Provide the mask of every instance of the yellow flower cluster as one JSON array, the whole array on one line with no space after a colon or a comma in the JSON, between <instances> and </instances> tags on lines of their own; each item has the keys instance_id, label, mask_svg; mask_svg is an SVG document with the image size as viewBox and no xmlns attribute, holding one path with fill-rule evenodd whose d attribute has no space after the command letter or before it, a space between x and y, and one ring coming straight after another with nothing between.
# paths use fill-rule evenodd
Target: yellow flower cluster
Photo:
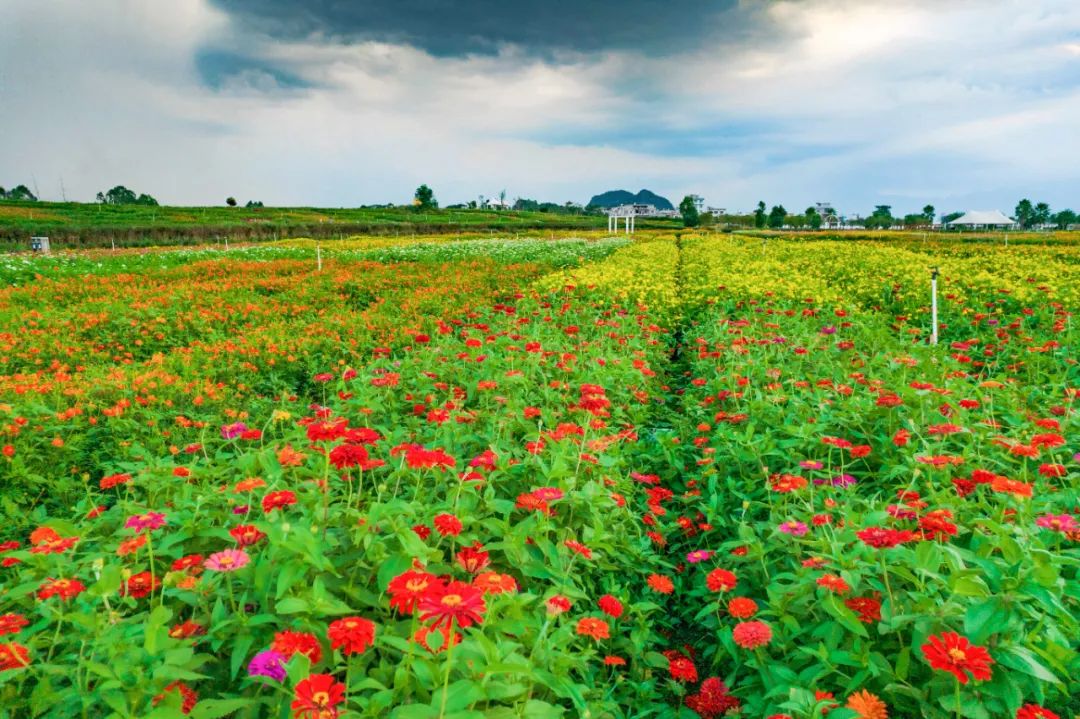
<instances>
[{"instance_id":1,"label":"yellow flower cluster","mask_svg":"<svg viewBox=\"0 0 1080 719\"><path fill-rule=\"evenodd\" d=\"M662 310L679 309L682 304L676 278L679 251L673 238L651 237L618 250L602 261L585 265L575 270L555 273L542 279L540 283L542 289L549 290L568 285L598 289L622 301L631 302Z\"/></svg>"},{"instance_id":2,"label":"yellow flower cluster","mask_svg":"<svg viewBox=\"0 0 1080 719\"><path fill-rule=\"evenodd\" d=\"M957 300L1011 298L1023 303L1049 299L1073 308L1080 304L1080 249L1061 244L1009 246L982 244L978 249L964 244L904 242L803 241L733 235L687 236L677 243L674 237L650 236L616 252L603 261L543 279L544 286L567 284L594 286L621 299L642 302L657 309L678 310L715 298L803 300L864 307L920 307L927 303L931 267L939 268L939 293Z\"/></svg>"}]
</instances>

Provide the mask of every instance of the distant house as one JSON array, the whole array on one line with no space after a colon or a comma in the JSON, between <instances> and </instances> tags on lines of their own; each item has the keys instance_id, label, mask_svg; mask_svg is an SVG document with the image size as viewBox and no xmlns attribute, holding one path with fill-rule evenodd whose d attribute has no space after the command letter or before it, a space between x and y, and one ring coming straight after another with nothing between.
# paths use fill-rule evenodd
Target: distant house
<instances>
[{"instance_id":1,"label":"distant house","mask_svg":"<svg viewBox=\"0 0 1080 719\"><path fill-rule=\"evenodd\" d=\"M1017 226L1016 221L1008 217L998 210L989 211L969 211L957 218L947 223L947 227L965 227L971 229L1011 229Z\"/></svg>"},{"instance_id":2,"label":"distant house","mask_svg":"<svg viewBox=\"0 0 1080 719\"><path fill-rule=\"evenodd\" d=\"M611 208L607 211L609 215L616 215L622 217L628 216L645 217L656 217L661 216L662 211L658 209L655 205L649 204L636 203L634 204L626 204Z\"/></svg>"},{"instance_id":3,"label":"distant house","mask_svg":"<svg viewBox=\"0 0 1080 719\"><path fill-rule=\"evenodd\" d=\"M505 200L501 200L496 198L492 198L484 201L483 207L486 209L507 210L512 207L512 203Z\"/></svg>"},{"instance_id":4,"label":"distant house","mask_svg":"<svg viewBox=\"0 0 1080 719\"><path fill-rule=\"evenodd\" d=\"M840 229L842 225L841 219L831 203L827 202L818 202L814 204L817 213L822 219L822 228L827 229Z\"/></svg>"}]
</instances>

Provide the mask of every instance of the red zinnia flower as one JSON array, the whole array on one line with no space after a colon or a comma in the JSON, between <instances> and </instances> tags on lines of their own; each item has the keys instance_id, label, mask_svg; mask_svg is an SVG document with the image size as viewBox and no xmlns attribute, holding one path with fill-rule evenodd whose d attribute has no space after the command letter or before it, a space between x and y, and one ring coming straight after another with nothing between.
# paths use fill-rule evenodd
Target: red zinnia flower
<instances>
[{"instance_id":1,"label":"red zinnia flower","mask_svg":"<svg viewBox=\"0 0 1080 719\"><path fill-rule=\"evenodd\" d=\"M239 546L243 547L252 546L268 536L253 525L239 525L229 530L229 534L234 538Z\"/></svg>"},{"instance_id":2,"label":"red zinnia flower","mask_svg":"<svg viewBox=\"0 0 1080 719\"><path fill-rule=\"evenodd\" d=\"M449 627L455 625L462 628L468 627L475 623L480 623L486 610L486 605L482 591L464 582L454 581L446 585L437 584L430 587L421 597L419 602L420 620L426 622L434 619L433 626L445 625Z\"/></svg>"},{"instance_id":3,"label":"red zinnia flower","mask_svg":"<svg viewBox=\"0 0 1080 719\"><path fill-rule=\"evenodd\" d=\"M18 633L24 627L28 625L28 620L21 614L8 613L0 616L0 636Z\"/></svg>"},{"instance_id":4,"label":"red zinnia flower","mask_svg":"<svg viewBox=\"0 0 1080 719\"><path fill-rule=\"evenodd\" d=\"M464 526L456 516L446 513L435 516L433 523L436 530L443 536L459 536Z\"/></svg>"},{"instance_id":5,"label":"red zinnia flower","mask_svg":"<svg viewBox=\"0 0 1080 719\"><path fill-rule=\"evenodd\" d=\"M173 626L168 633L170 637L176 639L184 639L203 635L206 631L205 627L193 621L188 620Z\"/></svg>"},{"instance_id":6,"label":"red zinnia flower","mask_svg":"<svg viewBox=\"0 0 1080 719\"><path fill-rule=\"evenodd\" d=\"M303 654L309 658L311 664L317 664L322 656L322 648L314 634L288 630L275 634L271 647L272 650L284 656L287 660L297 653Z\"/></svg>"},{"instance_id":7,"label":"red zinnia flower","mask_svg":"<svg viewBox=\"0 0 1080 719\"><path fill-rule=\"evenodd\" d=\"M1057 714L1041 706L1033 704L1026 704L1017 710L1016 715L1016 719L1060 719Z\"/></svg>"},{"instance_id":8,"label":"red zinnia flower","mask_svg":"<svg viewBox=\"0 0 1080 719\"><path fill-rule=\"evenodd\" d=\"M196 692L184 682L180 681L174 681L166 686L161 694L156 695L152 701L152 706L157 706L160 702L164 700L167 694L174 691L179 692L182 698L181 703L181 712L186 715L190 713L198 702L198 696Z\"/></svg>"},{"instance_id":9,"label":"red zinnia flower","mask_svg":"<svg viewBox=\"0 0 1080 719\"><path fill-rule=\"evenodd\" d=\"M556 616L565 612L571 608L571 602L567 597L560 595L551 596L546 602L547 612L549 616Z\"/></svg>"},{"instance_id":10,"label":"red zinnia flower","mask_svg":"<svg viewBox=\"0 0 1080 719\"><path fill-rule=\"evenodd\" d=\"M115 474L104 477L99 481L99 485L102 490L109 489L118 485L130 482L132 478L130 474L124 473Z\"/></svg>"},{"instance_id":11,"label":"red zinnia flower","mask_svg":"<svg viewBox=\"0 0 1080 719\"><path fill-rule=\"evenodd\" d=\"M728 687L717 677L710 677L703 681L697 694L686 695L685 705L704 719L713 719L724 715L731 710L739 710L739 700L728 693ZM776 719L781 715L777 715L768 719Z\"/></svg>"},{"instance_id":12,"label":"red zinnia flower","mask_svg":"<svg viewBox=\"0 0 1080 719\"><path fill-rule=\"evenodd\" d=\"M574 540L569 540L565 540L565 546L587 559L592 559L592 550L586 546Z\"/></svg>"},{"instance_id":13,"label":"red zinnia flower","mask_svg":"<svg viewBox=\"0 0 1080 719\"><path fill-rule=\"evenodd\" d=\"M85 590L85 585L78 580L70 579L47 579L39 588L37 594L38 598L44 600L52 597L57 596L66 601L76 596Z\"/></svg>"},{"instance_id":14,"label":"red zinnia flower","mask_svg":"<svg viewBox=\"0 0 1080 719\"><path fill-rule=\"evenodd\" d=\"M120 591L121 595L139 599L147 596L157 589L161 586L161 581L147 571L136 574L129 577Z\"/></svg>"},{"instance_id":15,"label":"red zinnia flower","mask_svg":"<svg viewBox=\"0 0 1080 719\"><path fill-rule=\"evenodd\" d=\"M733 590L737 584L737 578L735 574L725 569L718 568L711 571L706 578L706 585L709 590L715 592L724 592Z\"/></svg>"},{"instance_id":16,"label":"red zinnia flower","mask_svg":"<svg viewBox=\"0 0 1080 719\"><path fill-rule=\"evenodd\" d=\"M262 500L262 506L264 513L268 514L275 509L280 509L297 503L296 494L288 490L282 490L268 493Z\"/></svg>"},{"instance_id":17,"label":"red zinnia flower","mask_svg":"<svg viewBox=\"0 0 1080 719\"><path fill-rule=\"evenodd\" d=\"M483 546L480 542L476 542L471 546L467 546L461 549L456 555L456 559L460 567L471 574L477 574L487 567L490 563L490 558L489 553L483 550Z\"/></svg>"},{"instance_id":18,"label":"red zinnia flower","mask_svg":"<svg viewBox=\"0 0 1080 719\"><path fill-rule=\"evenodd\" d=\"M624 612L623 606L619 600L612 595L608 594L601 597L598 601L598 607L606 614L614 618L619 618Z\"/></svg>"},{"instance_id":19,"label":"red zinnia flower","mask_svg":"<svg viewBox=\"0 0 1080 719\"><path fill-rule=\"evenodd\" d=\"M764 646L769 644L772 638L772 632L771 628L767 623L760 621L748 621L737 624L734 628L732 633L732 637L735 643L741 647L748 649L754 649L760 646Z\"/></svg>"},{"instance_id":20,"label":"red zinnia flower","mask_svg":"<svg viewBox=\"0 0 1080 719\"><path fill-rule=\"evenodd\" d=\"M26 646L12 642L0 643L0 672L15 669L28 667L29 663L29 652Z\"/></svg>"},{"instance_id":21,"label":"red zinnia flower","mask_svg":"<svg viewBox=\"0 0 1080 719\"><path fill-rule=\"evenodd\" d=\"M328 634L332 648L336 649L340 648L345 655L358 654L363 653L374 641L376 625L369 620L358 617L348 617L333 622L329 625Z\"/></svg>"},{"instance_id":22,"label":"red zinnia flower","mask_svg":"<svg viewBox=\"0 0 1080 719\"><path fill-rule=\"evenodd\" d=\"M429 573L412 570L408 570L390 581L387 588L387 592L391 595L390 606L397 609L400 613L411 615L414 611L421 596L425 594L432 585L443 583L436 576Z\"/></svg>"},{"instance_id":23,"label":"red zinnia flower","mask_svg":"<svg viewBox=\"0 0 1080 719\"><path fill-rule=\"evenodd\" d=\"M357 444L343 444L335 447L330 451L329 458L331 464L339 470L358 466L361 470L373 469L383 464L382 460L371 460L365 447Z\"/></svg>"},{"instance_id":24,"label":"red zinnia flower","mask_svg":"<svg viewBox=\"0 0 1080 719\"><path fill-rule=\"evenodd\" d=\"M969 682L968 672L975 680L989 680L991 676L990 665L995 662L985 648L971 644L968 639L953 632L944 632L939 635L929 637L928 642L921 647L924 656L933 669L952 673L962 685Z\"/></svg>"},{"instance_id":25,"label":"red zinnia flower","mask_svg":"<svg viewBox=\"0 0 1080 719\"><path fill-rule=\"evenodd\" d=\"M333 719L339 715L336 706L344 701L345 695L345 685L336 681L332 675L326 674L314 674L298 683L294 692L294 700L290 706L294 713L294 719Z\"/></svg>"},{"instance_id":26,"label":"red zinnia flower","mask_svg":"<svg viewBox=\"0 0 1080 719\"><path fill-rule=\"evenodd\" d=\"M683 655L673 651L669 657L669 672L672 678L678 681L696 682L698 678L697 670L692 660Z\"/></svg>"},{"instance_id":27,"label":"red zinnia flower","mask_svg":"<svg viewBox=\"0 0 1080 719\"><path fill-rule=\"evenodd\" d=\"M917 535L911 531L905 530L897 530L877 526L873 527L868 527L856 533L859 539L869 546L880 549L891 548L903 543L911 541L915 539Z\"/></svg>"},{"instance_id":28,"label":"red zinnia flower","mask_svg":"<svg viewBox=\"0 0 1080 719\"><path fill-rule=\"evenodd\" d=\"M865 623L873 623L881 620L881 602L877 599L869 597L857 597L845 600L844 601L845 606L849 609L858 614L858 621Z\"/></svg>"}]
</instances>

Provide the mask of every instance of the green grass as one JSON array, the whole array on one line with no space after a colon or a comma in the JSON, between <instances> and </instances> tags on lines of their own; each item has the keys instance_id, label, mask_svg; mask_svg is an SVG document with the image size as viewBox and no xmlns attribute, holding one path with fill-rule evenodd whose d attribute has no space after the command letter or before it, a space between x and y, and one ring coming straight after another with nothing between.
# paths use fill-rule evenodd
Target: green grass
<instances>
[{"instance_id":1,"label":"green grass","mask_svg":"<svg viewBox=\"0 0 1080 719\"><path fill-rule=\"evenodd\" d=\"M581 215L510 211L445 209L419 211L409 207L329 208L257 208L146 206L135 205L117 206L83 203L19 202L0 202L0 246L4 249L26 249L30 235L50 236L54 247L69 248L117 245L130 246L187 244L225 237L247 240L263 240L294 236L334 236L359 233L428 232L451 232L461 229L481 230L572 229L601 229L607 226L603 215ZM674 228L681 224L675 220L653 220L639 224L643 227Z\"/></svg>"}]
</instances>

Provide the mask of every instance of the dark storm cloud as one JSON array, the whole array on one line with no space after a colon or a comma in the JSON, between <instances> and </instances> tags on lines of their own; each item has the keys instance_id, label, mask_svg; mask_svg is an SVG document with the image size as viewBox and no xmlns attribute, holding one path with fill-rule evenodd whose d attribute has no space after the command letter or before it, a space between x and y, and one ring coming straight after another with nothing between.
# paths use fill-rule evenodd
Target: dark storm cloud
<instances>
[{"instance_id":1,"label":"dark storm cloud","mask_svg":"<svg viewBox=\"0 0 1080 719\"><path fill-rule=\"evenodd\" d=\"M504 44L513 44L529 52L541 54L559 50L591 52L615 49L635 49L645 53L668 53L700 44L712 30L734 31L736 18L725 12L737 6L737 0L553 0L522 2L511 0L472 0L466 3L441 0L218 0L211 2L247 26L275 37L293 39L315 34L358 40L376 40L411 44L439 57L494 53Z\"/></svg>"}]
</instances>

